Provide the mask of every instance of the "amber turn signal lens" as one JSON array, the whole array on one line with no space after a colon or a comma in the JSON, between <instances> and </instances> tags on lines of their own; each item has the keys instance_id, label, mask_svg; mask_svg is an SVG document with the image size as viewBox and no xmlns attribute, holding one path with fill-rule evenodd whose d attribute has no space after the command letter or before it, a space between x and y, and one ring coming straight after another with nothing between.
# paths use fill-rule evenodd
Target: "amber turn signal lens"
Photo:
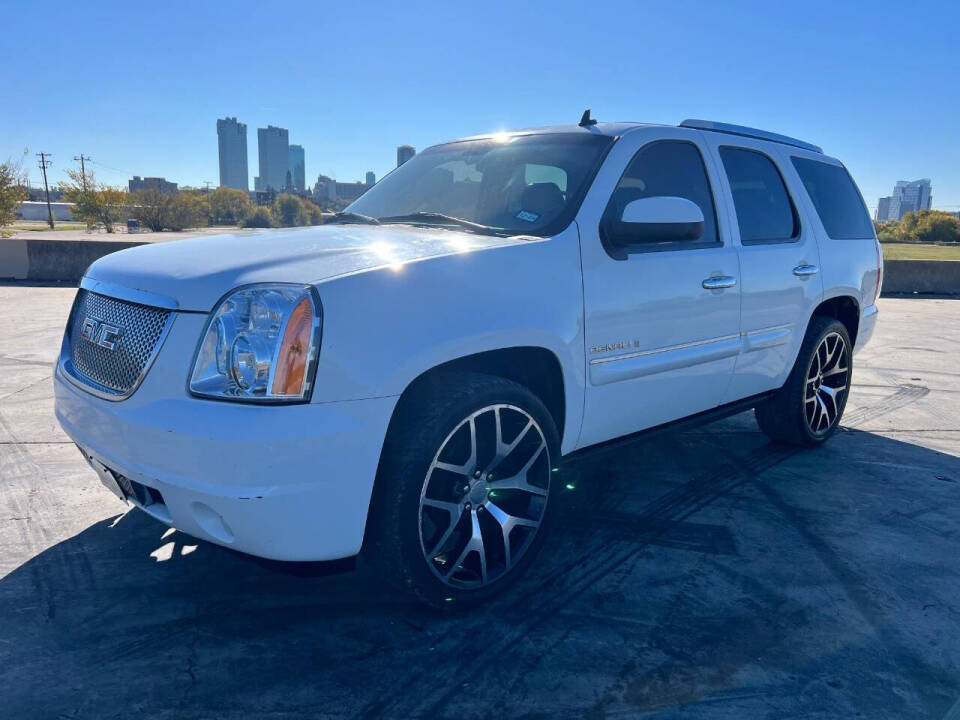
<instances>
[{"instance_id":1,"label":"amber turn signal lens","mask_svg":"<svg viewBox=\"0 0 960 720\"><path fill-rule=\"evenodd\" d=\"M309 297L303 297L292 310L285 329L277 359L271 393L275 395L300 396L304 393L311 342L311 338L314 322L312 304Z\"/></svg>"}]
</instances>

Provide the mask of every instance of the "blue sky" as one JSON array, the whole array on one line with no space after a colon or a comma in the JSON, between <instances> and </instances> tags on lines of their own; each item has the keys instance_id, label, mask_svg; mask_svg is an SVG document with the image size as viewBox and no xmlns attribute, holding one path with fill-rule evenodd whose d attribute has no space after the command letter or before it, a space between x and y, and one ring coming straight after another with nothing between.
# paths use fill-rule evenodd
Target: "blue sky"
<instances>
[{"instance_id":1,"label":"blue sky","mask_svg":"<svg viewBox=\"0 0 960 720\"><path fill-rule=\"evenodd\" d=\"M305 146L308 183L321 171L346 182L361 179L368 168L380 176L394 166L397 144L427 145L467 134L576 120L586 106L600 119L677 123L688 116L751 125L813 141L848 164L871 207L899 179L932 178L935 207L960 211L960 10L957 3L857 3L587 2L290 3L282 2L21 2L2 0L6 70L0 78L0 158L17 157L30 148L25 164L34 183L40 182L34 151L52 151L54 182L80 151L94 158L99 179L120 186L133 174L163 176L183 184L218 183L216 118L231 115L247 123L250 179L256 174L256 128L272 124L289 128L291 141Z\"/></svg>"}]
</instances>

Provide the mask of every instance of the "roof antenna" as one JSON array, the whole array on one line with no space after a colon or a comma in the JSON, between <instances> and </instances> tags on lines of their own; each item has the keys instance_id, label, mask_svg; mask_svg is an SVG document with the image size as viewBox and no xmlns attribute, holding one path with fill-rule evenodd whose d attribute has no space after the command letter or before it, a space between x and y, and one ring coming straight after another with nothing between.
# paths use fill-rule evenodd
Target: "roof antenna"
<instances>
[{"instance_id":1,"label":"roof antenna","mask_svg":"<svg viewBox=\"0 0 960 720\"><path fill-rule=\"evenodd\" d=\"M591 111L590 109L586 109L583 114L578 125L582 127L586 127L593 126L597 124L597 120L590 117Z\"/></svg>"}]
</instances>

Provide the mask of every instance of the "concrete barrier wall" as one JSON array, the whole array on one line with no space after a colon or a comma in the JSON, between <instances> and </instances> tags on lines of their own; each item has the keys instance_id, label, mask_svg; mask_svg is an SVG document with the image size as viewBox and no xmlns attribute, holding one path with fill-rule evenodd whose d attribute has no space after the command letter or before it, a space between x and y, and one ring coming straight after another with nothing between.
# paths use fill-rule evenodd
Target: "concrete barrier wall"
<instances>
[{"instance_id":1,"label":"concrete barrier wall","mask_svg":"<svg viewBox=\"0 0 960 720\"><path fill-rule=\"evenodd\" d=\"M80 241L29 239L0 239L0 279L23 279L28 280L78 282L91 263L107 254L143 244L135 241L118 241L84 240Z\"/></svg>"},{"instance_id":2,"label":"concrete barrier wall","mask_svg":"<svg viewBox=\"0 0 960 720\"><path fill-rule=\"evenodd\" d=\"M914 260L890 260L884 262L883 294L911 294L918 293L925 294L960 295L960 261Z\"/></svg>"}]
</instances>

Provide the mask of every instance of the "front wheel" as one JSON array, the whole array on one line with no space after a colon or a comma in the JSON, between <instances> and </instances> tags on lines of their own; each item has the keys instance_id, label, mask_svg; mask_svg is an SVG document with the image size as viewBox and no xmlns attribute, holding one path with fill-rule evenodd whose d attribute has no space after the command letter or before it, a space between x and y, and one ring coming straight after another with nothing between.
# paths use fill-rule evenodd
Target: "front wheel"
<instances>
[{"instance_id":1,"label":"front wheel","mask_svg":"<svg viewBox=\"0 0 960 720\"><path fill-rule=\"evenodd\" d=\"M852 377L852 347L848 332L844 324L834 318L815 316L811 321L794 367L784 386L770 399L755 408L755 415L760 429L775 441L802 446L814 446L823 443L834 433L840 422L849 394Z\"/></svg>"},{"instance_id":2,"label":"front wheel","mask_svg":"<svg viewBox=\"0 0 960 720\"><path fill-rule=\"evenodd\" d=\"M543 403L524 386L499 377L467 373L445 377L420 393L401 409L386 443L372 503L367 555L386 579L433 605L473 604L498 593L525 571L544 540L553 511L552 465L560 447L555 423Z\"/></svg>"}]
</instances>

